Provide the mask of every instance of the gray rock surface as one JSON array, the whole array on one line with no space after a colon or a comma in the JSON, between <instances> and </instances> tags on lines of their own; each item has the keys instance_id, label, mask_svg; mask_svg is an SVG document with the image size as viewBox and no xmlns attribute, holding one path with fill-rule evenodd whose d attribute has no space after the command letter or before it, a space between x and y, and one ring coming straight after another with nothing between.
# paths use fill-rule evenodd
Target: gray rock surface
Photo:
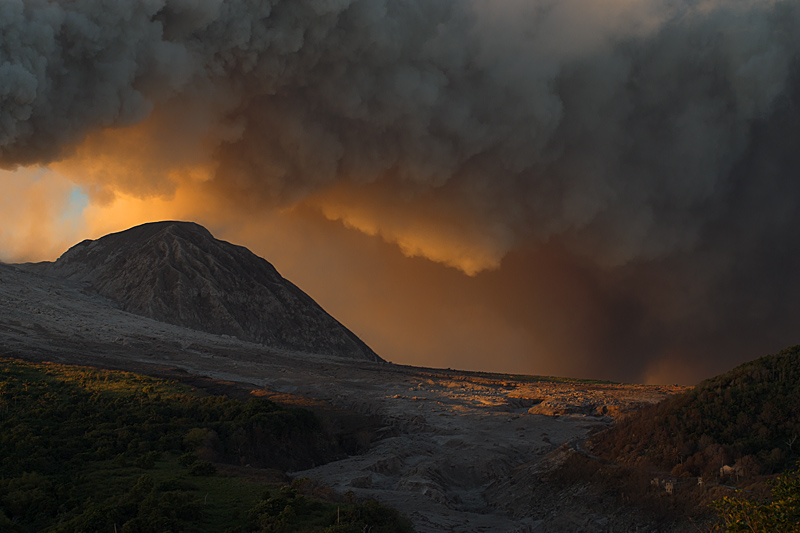
<instances>
[{"instance_id":1,"label":"gray rock surface","mask_svg":"<svg viewBox=\"0 0 800 533\"><path fill-rule=\"evenodd\" d=\"M609 426L612 416L682 391L679 387L602 383L421 368L276 348L169 324L124 311L117 304L89 289L82 282L41 275L20 266L0 264L0 355L42 361L90 365L146 373L177 372L245 385L256 393L267 391L321 400L339 408L377 417L383 426L372 435L363 436L371 444L367 452L293 474L310 478L343 493L351 492L358 498L375 499L397 508L411 519L418 532L494 533L582 531L587 532L635 531L648 517L629 516L617 505L607 505L582 487L569 487L569 492L557 492L541 479L569 453L573 453L592 430ZM545 406L540 413L530 412L536 406ZM639 531L659 530L652 525Z\"/></svg>"},{"instance_id":2,"label":"gray rock surface","mask_svg":"<svg viewBox=\"0 0 800 533\"><path fill-rule=\"evenodd\" d=\"M278 348L376 361L382 361L366 344L322 309L313 299L280 275L272 265L243 247L215 239L206 229L194 223L169 221L145 224L95 240L86 240L72 247L53 263L39 263L23 267L46 275L82 283L90 290L117 303L123 310L160 321L209 333L230 335L240 339Z\"/></svg>"}]
</instances>

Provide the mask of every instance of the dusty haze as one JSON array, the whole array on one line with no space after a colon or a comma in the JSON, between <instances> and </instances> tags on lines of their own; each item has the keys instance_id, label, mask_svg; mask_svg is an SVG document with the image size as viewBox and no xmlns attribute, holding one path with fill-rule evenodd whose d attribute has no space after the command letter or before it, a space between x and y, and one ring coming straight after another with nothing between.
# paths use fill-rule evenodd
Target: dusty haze
<instances>
[{"instance_id":1,"label":"dusty haze","mask_svg":"<svg viewBox=\"0 0 800 533\"><path fill-rule=\"evenodd\" d=\"M631 380L692 382L795 342L800 290L797 273L799 103L798 66L800 7L797 1L589 1L323 0L259 2L233 1L52 2L11 0L0 5L0 165L8 169L42 164L59 174L38 175L30 168L2 175L1 253L5 260L51 259L76 241L158 218L196 219L224 239L243 243L267 258L382 355L394 362ZM72 184L89 197L89 206L65 215Z\"/></svg>"}]
</instances>

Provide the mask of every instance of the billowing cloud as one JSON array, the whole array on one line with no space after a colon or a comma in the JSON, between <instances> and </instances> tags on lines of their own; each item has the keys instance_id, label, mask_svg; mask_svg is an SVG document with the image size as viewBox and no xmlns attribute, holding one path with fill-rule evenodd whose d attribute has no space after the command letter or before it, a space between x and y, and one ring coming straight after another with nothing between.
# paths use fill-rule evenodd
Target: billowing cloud
<instances>
[{"instance_id":1,"label":"billowing cloud","mask_svg":"<svg viewBox=\"0 0 800 533\"><path fill-rule=\"evenodd\" d=\"M166 202L224 226L231 216L256 219L271 209L308 209L399 246L406 256L423 256L474 276L465 290L508 319L495 329L519 332L519 351L555 354L588 368L610 366L609 377L666 376L662 360L687 361L722 342L734 360L793 342L800 282L796 281L798 206L796 147L800 138L799 4L792 0L619 0L599 3L592 0L270 0L150 0L135 2L12 0L0 4L0 167L48 164L83 187L99 210L116 202ZM562 325L549 328L543 302L553 306ZM534 276L555 279L563 298ZM517 307L522 294L533 310ZM700 364L697 376L716 368Z\"/></svg>"}]
</instances>

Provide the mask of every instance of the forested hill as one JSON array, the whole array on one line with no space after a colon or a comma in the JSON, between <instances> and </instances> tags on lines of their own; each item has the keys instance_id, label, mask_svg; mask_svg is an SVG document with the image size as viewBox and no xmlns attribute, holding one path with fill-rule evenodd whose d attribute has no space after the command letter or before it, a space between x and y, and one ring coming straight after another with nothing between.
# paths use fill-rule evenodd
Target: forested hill
<instances>
[{"instance_id":1,"label":"forested hill","mask_svg":"<svg viewBox=\"0 0 800 533\"><path fill-rule=\"evenodd\" d=\"M736 475L746 477L783 471L800 457L800 368L800 346L794 346L774 355L769 355L741 365L726 373L702 382L693 390L637 412L610 430L595 437L591 444L594 452L615 463L673 471L673 475L703 476L707 479L718 478L722 465L735 465Z\"/></svg>"}]
</instances>

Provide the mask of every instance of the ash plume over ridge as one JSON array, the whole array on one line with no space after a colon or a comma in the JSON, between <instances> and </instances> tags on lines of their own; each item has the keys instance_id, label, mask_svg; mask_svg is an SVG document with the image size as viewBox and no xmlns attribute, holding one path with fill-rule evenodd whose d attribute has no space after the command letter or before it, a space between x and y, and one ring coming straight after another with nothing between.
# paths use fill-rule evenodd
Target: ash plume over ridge
<instances>
[{"instance_id":1,"label":"ash plume over ridge","mask_svg":"<svg viewBox=\"0 0 800 533\"><path fill-rule=\"evenodd\" d=\"M87 172L87 183L143 196L166 194L176 186L175 165L209 164L209 179L194 184L247 209L311 202L330 217L398 243L408 255L423 255L473 274L499 266L508 253L543 246L567 255L592 279L611 331L629 330L597 351L608 354L675 353L723 338L741 349L758 336L787 345L797 311L797 229L798 68L800 5L797 1L593 1L315 0L262 2L159 0L129 2L18 0L0 5L0 165L7 168L68 158L90 136L152 122L163 146L184 138L180 156L163 156L134 178Z\"/></svg>"}]
</instances>

